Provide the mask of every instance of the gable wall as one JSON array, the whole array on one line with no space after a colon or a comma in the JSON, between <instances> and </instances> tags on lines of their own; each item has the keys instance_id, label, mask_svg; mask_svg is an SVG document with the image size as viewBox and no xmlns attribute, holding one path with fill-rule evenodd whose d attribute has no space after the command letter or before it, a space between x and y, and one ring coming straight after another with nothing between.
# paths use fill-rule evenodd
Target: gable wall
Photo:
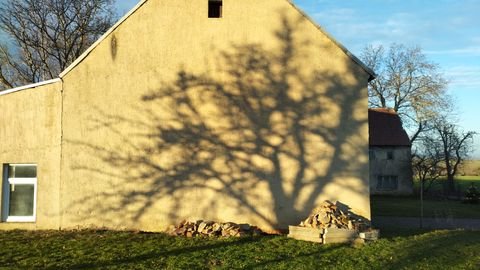
<instances>
[{"instance_id":1,"label":"gable wall","mask_svg":"<svg viewBox=\"0 0 480 270\"><path fill-rule=\"evenodd\" d=\"M62 163L62 227L87 226L91 225L119 228L138 228L146 230L158 230L186 218L247 222L267 228L276 228L299 222L311 209L312 205L325 199L340 200L366 217L370 217L368 185L367 74L290 5L287 1L224 0L224 17L220 19L207 19L207 0L149 0L108 37L79 65L64 76L64 153ZM233 77L224 70L237 68L225 63L222 53L248 54L237 46L256 44L263 51L279 56L271 61L271 73L281 76L283 67L279 62L292 46L297 53L288 62L296 73L287 75L290 95L301 97L312 91L318 91L318 102L323 112L305 122L306 126L318 126L317 133L323 136L307 135L303 139L305 152L301 161L280 155L279 166L273 157L266 158L263 152L235 153L235 167L225 160L226 153L216 153L209 172L217 175L202 176L189 174L165 177L160 171L169 164L179 163L195 149L179 144L166 148L151 146L157 141L161 127L182 127L182 122L172 119L181 108L172 98L159 103L147 101L144 95L165 93L165 88L179 87L174 81L180 71L203 76L231 85L235 83ZM219 139L234 146L246 147L250 141L247 132L220 132L235 120L221 115L222 105L217 104L204 91L192 89L190 97L199 111L197 117L209 128L204 132L225 135ZM279 41L279 36L285 36L287 25L294 32L292 42ZM245 79L253 85L265 83L263 79L253 78ZM295 183L303 187L294 195ZM251 165L238 165L239 160ZM294 141L292 134L285 136Z\"/></svg>"},{"instance_id":2,"label":"gable wall","mask_svg":"<svg viewBox=\"0 0 480 270\"><path fill-rule=\"evenodd\" d=\"M59 214L60 154L61 148L60 144L61 124L61 81L43 86L28 89L0 96L0 106L2 114L0 118L0 172L3 177L3 164L37 164L37 217L35 223L0 223L0 229L58 229L60 223ZM0 194L0 206L3 201Z\"/></svg>"}]
</instances>

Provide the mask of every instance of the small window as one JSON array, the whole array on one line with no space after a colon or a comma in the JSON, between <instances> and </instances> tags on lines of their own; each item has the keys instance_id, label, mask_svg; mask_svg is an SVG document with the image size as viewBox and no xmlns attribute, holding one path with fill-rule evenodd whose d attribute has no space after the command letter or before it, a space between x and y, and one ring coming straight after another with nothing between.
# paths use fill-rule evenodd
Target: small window
<instances>
[{"instance_id":1,"label":"small window","mask_svg":"<svg viewBox=\"0 0 480 270\"><path fill-rule=\"evenodd\" d=\"M222 9L223 5L222 0L209 0L208 3L208 17L211 18L221 18L222 16Z\"/></svg>"},{"instance_id":2,"label":"small window","mask_svg":"<svg viewBox=\"0 0 480 270\"><path fill-rule=\"evenodd\" d=\"M377 178L377 190L380 191L394 191L398 189L398 176L390 175L379 175Z\"/></svg>"},{"instance_id":3,"label":"small window","mask_svg":"<svg viewBox=\"0 0 480 270\"><path fill-rule=\"evenodd\" d=\"M4 174L3 180L2 213L2 221L11 222L35 222L36 214L37 173L37 166L29 164L7 164L3 166Z\"/></svg>"},{"instance_id":4,"label":"small window","mask_svg":"<svg viewBox=\"0 0 480 270\"><path fill-rule=\"evenodd\" d=\"M387 160L393 160L394 159L394 155L393 151L388 151L387 154Z\"/></svg>"},{"instance_id":5,"label":"small window","mask_svg":"<svg viewBox=\"0 0 480 270\"><path fill-rule=\"evenodd\" d=\"M373 150L369 150L369 160L375 160L376 158L375 151Z\"/></svg>"}]
</instances>

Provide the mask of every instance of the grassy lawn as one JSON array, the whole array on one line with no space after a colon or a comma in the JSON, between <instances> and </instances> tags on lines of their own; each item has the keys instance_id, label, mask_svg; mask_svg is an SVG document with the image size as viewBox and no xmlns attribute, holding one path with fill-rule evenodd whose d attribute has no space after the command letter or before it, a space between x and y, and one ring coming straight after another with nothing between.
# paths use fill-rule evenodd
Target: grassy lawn
<instances>
[{"instance_id":1,"label":"grassy lawn","mask_svg":"<svg viewBox=\"0 0 480 270\"><path fill-rule=\"evenodd\" d=\"M460 189L463 193L464 192L469 188L472 183L478 188L476 189L480 189L480 176L456 176L455 179L455 183L456 187ZM435 191L442 191L444 186L446 182L446 179L438 179L433 183L431 188L430 189L430 190ZM414 181L414 186L415 190L420 190L420 183L418 180Z\"/></svg>"},{"instance_id":2,"label":"grassy lawn","mask_svg":"<svg viewBox=\"0 0 480 270\"><path fill-rule=\"evenodd\" d=\"M371 196L371 207L372 215L377 216L388 216L411 217L420 217L420 200L418 196L412 197ZM424 217L437 217L460 218L480 218L480 204L463 204L459 201L445 200L436 200L426 199L424 202Z\"/></svg>"},{"instance_id":3,"label":"grassy lawn","mask_svg":"<svg viewBox=\"0 0 480 270\"><path fill-rule=\"evenodd\" d=\"M66 232L48 231L38 232L10 231L0 233L0 269L480 269L480 232L456 231L438 231L434 232L404 231L399 233L386 232L388 237L361 247L354 248L347 245L322 245L289 239L283 236L265 236L224 239L211 239L197 238L191 239L170 237L163 234L145 234L128 232L94 231Z\"/></svg>"},{"instance_id":4,"label":"grassy lawn","mask_svg":"<svg viewBox=\"0 0 480 270\"><path fill-rule=\"evenodd\" d=\"M476 182L480 184L480 176L457 176L456 179L462 181L472 181Z\"/></svg>"},{"instance_id":5,"label":"grassy lawn","mask_svg":"<svg viewBox=\"0 0 480 270\"><path fill-rule=\"evenodd\" d=\"M377 216L420 217L420 202L419 195L413 196L371 196L371 207L372 215ZM471 204L463 204L459 201L450 200L432 199L427 196L424 201L424 213L425 217L437 217L460 218L480 218L480 204L473 205ZM456 184L462 191L466 191L472 182L473 182L480 191L480 176L460 176L456 178ZM431 191L442 191L444 180L437 180L436 184L432 186ZM418 181L415 181L415 189L419 191L419 185Z\"/></svg>"},{"instance_id":6,"label":"grassy lawn","mask_svg":"<svg viewBox=\"0 0 480 270\"><path fill-rule=\"evenodd\" d=\"M471 183L476 184L474 185L478 188L480 188L480 176L458 176L454 179L456 179L458 184L461 188L463 190L464 190L469 187Z\"/></svg>"}]
</instances>

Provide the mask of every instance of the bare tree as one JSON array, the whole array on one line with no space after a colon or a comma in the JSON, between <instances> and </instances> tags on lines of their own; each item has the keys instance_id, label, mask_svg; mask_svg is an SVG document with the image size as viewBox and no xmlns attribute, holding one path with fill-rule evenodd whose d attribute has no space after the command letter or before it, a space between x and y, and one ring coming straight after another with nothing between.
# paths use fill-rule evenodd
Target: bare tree
<instances>
[{"instance_id":1,"label":"bare tree","mask_svg":"<svg viewBox=\"0 0 480 270\"><path fill-rule=\"evenodd\" d=\"M31 83L54 78L77 58L102 34L111 26L114 20L113 0L6 0L0 8L0 29L9 37L9 44L0 44L0 90L17 86L22 84Z\"/></svg>"},{"instance_id":2,"label":"bare tree","mask_svg":"<svg viewBox=\"0 0 480 270\"><path fill-rule=\"evenodd\" d=\"M443 177L447 177L446 191L450 193L455 192L454 178L457 173L459 168L472 150L473 137L475 133L470 131L466 132L461 131L457 126L448 122L444 119L433 124L433 129L429 131L419 139L414 153L412 159L413 170L416 177L425 184L425 190L426 192L436 179Z\"/></svg>"},{"instance_id":3,"label":"bare tree","mask_svg":"<svg viewBox=\"0 0 480 270\"><path fill-rule=\"evenodd\" d=\"M446 123L435 124L435 131L441 144L443 153L442 157L445 167L445 171L447 178L447 192L455 192L454 178L459 167L472 150L473 137L475 133L471 131L467 132L460 131L458 127L453 124Z\"/></svg>"},{"instance_id":4,"label":"bare tree","mask_svg":"<svg viewBox=\"0 0 480 270\"><path fill-rule=\"evenodd\" d=\"M436 180L440 178L444 174L445 170L443 164L443 154L441 143L433 137L425 136L418 141L417 146L412 156L412 167L414 175L422 184L423 191L428 191Z\"/></svg>"},{"instance_id":5,"label":"bare tree","mask_svg":"<svg viewBox=\"0 0 480 270\"><path fill-rule=\"evenodd\" d=\"M425 131L431 119L436 118L440 109L444 110L450 103L446 91L447 82L439 71L438 66L428 60L419 47L405 47L404 45L392 44L387 51L383 46L367 46L364 50L361 56L362 60L372 69L377 73L376 80L371 81L369 85L369 107L375 107L392 108L399 113L403 123L413 131L410 135L411 143L417 139L421 132Z\"/></svg>"}]
</instances>

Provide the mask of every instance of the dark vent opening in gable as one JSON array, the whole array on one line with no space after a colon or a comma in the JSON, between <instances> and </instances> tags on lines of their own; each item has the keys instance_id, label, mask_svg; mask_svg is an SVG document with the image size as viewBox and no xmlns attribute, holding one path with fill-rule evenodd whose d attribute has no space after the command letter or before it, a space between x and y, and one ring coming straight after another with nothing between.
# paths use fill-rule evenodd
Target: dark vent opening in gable
<instances>
[{"instance_id":1,"label":"dark vent opening in gable","mask_svg":"<svg viewBox=\"0 0 480 270\"><path fill-rule=\"evenodd\" d=\"M209 0L208 3L208 17L211 18L221 18L222 16L222 1L220 0Z\"/></svg>"}]
</instances>

